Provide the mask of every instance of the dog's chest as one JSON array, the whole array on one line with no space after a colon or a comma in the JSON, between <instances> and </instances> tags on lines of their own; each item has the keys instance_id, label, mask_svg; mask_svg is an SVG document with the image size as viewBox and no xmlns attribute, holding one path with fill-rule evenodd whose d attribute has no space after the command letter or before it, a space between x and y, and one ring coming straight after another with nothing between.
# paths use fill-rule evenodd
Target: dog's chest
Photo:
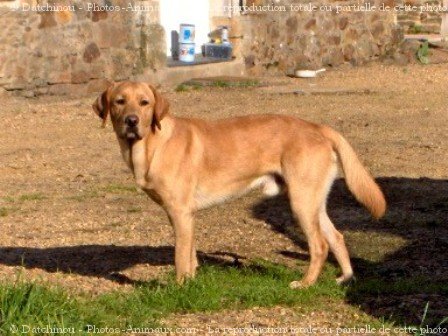
<instances>
[{"instance_id":1,"label":"dog's chest","mask_svg":"<svg viewBox=\"0 0 448 336\"><path fill-rule=\"evenodd\" d=\"M136 182L139 187L145 191L153 189L153 187L150 182L147 178L148 168L146 149L143 141L137 141L131 146L122 141L120 141L121 152L123 159L128 166L131 170L134 176Z\"/></svg>"}]
</instances>

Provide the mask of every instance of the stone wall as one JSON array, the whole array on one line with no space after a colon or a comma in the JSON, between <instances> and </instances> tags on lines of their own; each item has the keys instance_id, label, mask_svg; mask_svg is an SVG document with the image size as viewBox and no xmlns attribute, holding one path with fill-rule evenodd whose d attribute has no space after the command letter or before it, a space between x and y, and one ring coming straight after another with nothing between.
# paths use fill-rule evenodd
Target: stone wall
<instances>
[{"instance_id":1,"label":"stone wall","mask_svg":"<svg viewBox=\"0 0 448 336\"><path fill-rule=\"evenodd\" d=\"M337 13L336 6L358 5L358 1L340 1L310 2L319 9L323 5L332 10L297 11L258 13L252 13L241 17L239 24L243 36L241 53L250 72L254 74L259 74L271 70L285 72L290 72L299 68L317 68L323 66L337 66L345 62L358 65L394 52L402 39L401 31L394 21L394 12L380 11L354 11ZM307 5L309 2L288 0L273 3L277 5ZM372 2L371 5L381 6L382 1ZM385 5L393 6L392 0Z\"/></svg>"},{"instance_id":2,"label":"stone wall","mask_svg":"<svg viewBox=\"0 0 448 336\"><path fill-rule=\"evenodd\" d=\"M117 81L132 78L145 79L163 78L166 62L164 31L159 22L158 4L160 0L139 1L125 0L89 0L90 3L126 6L131 5L147 6L144 10L89 10L85 7L86 1L74 1L0 0L0 89L17 90L28 96L66 92L77 93L76 88L80 89L80 93L99 91L107 84L105 78ZM356 65L394 52L403 37L394 22L393 12L367 11L345 11L337 13L335 7L359 4L357 0L339 1L319 0L310 3L315 6L332 6L332 10L247 12L243 15L235 14L232 19L222 16L212 20L212 24L231 24L231 40L235 45L235 57L244 61L249 74L262 75L269 72L286 73L298 68L315 68L323 66L337 66L347 61ZM24 3L75 6L69 10L48 11L12 10L1 5L7 3ZM309 4L308 0L248 0L246 4L261 5L267 4L286 5ZM366 0L368 4L380 5L384 1L393 6L393 0ZM153 5L154 11L148 10Z\"/></svg>"},{"instance_id":3,"label":"stone wall","mask_svg":"<svg viewBox=\"0 0 448 336\"><path fill-rule=\"evenodd\" d=\"M67 10L53 11L11 10L0 6L0 86L7 90L21 90L30 94L62 93L66 90L71 90L78 85L93 91L105 85L105 79L121 80L137 75L148 69L158 69L164 66L166 60L164 34L162 27L158 23L158 12L140 11L87 10L80 1L57 1L58 5L75 6ZM112 3L128 5L128 1L115 1ZM149 7L153 1L140 1ZM100 5L110 2L96 1ZM49 0L49 4L55 4Z\"/></svg>"},{"instance_id":4,"label":"stone wall","mask_svg":"<svg viewBox=\"0 0 448 336\"><path fill-rule=\"evenodd\" d=\"M397 12L397 22L403 29L405 33L412 34L424 34L433 33L437 34L441 32L442 13L435 8L439 7L443 7L442 0L396 0L397 5L417 6L418 10L407 11L403 10Z\"/></svg>"}]
</instances>

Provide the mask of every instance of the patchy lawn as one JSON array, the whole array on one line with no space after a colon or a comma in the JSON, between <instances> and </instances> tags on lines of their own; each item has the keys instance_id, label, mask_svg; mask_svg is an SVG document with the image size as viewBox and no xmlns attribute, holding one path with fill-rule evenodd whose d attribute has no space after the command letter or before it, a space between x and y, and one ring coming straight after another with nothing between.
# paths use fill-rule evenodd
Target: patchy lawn
<instances>
[{"instance_id":1,"label":"patchy lawn","mask_svg":"<svg viewBox=\"0 0 448 336\"><path fill-rule=\"evenodd\" d=\"M448 68L444 65L398 67L375 64L366 67L341 69L326 72L323 77L309 80L278 77L260 80L260 86L229 87L218 85L166 92L174 114L212 119L242 114L285 113L333 126L348 138L385 191L389 202L389 211L384 219L375 221L352 199L341 180L337 181L329 200L329 213L346 237L357 276L357 283L341 289L332 282L337 270L331 257L319 285L304 291L291 291L286 287L290 279L298 279L308 264L306 245L300 232L296 232L286 198L263 199L257 192L200 213L197 218L197 237L202 265L198 279L181 289L173 283L173 234L164 212L136 188L122 160L110 125L104 130L89 106L95 97L82 98L44 97L37 99L7 98L2 100L0 115L4 123L0 144L0 289L1 327L8 333L10 325L63 325L84 330L88 324L100 327L171 327L196 328L197 334L205 334L210 328L239 327L294 327L298 334L310 334L309 326L331 329L346 327L345 334L360 334L359 327L391 328L387 333L394 334L394 328L420 324L425 307L429 303L424 324L435 326L448 314L448 251Z\"/></svg>"}]
</instances>

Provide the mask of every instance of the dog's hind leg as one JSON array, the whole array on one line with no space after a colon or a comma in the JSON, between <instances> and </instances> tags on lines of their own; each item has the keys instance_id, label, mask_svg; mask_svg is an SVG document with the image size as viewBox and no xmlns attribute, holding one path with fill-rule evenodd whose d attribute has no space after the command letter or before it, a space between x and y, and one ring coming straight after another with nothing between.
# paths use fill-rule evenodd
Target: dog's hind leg
<instances>
[{"instance_id":1,"label":"dog's hind leg","mask_svg":"<svg viewBox=\"0 0 448 336\"><path fill-rule=\"evenodd\" d=\"M322 233L319 223L319 213L320 207L325 197L325 181L322 177L327 175L331 162L331 158L329 152L326 148L319 147L312 149L306 153L290 153L284 159L282 163L283 176L288 187L288 191L292 210L300 225L308 241L310 256L310 265L305 275L301 281L293 281L290 285L291 288L302 288L307 287L315 283L320 274L328 254L328 244Z\"/></svg>"},{"instance_id":2,"label":"dog's hind leg","mask_svg":"<svg viewBox=\"0 0 448 336\"><path fill-rule=\"evenodd\" d=\"M325 196L319 212L319 222L322 233L330 247L331 252L333 253L342 270L342 275L336 280L338 284L341 284L349 281L353 276L353 272L348 251L343 236L335 227L328 215L326 207L327 200L332 184L333 184L337 174L337 166L334 158L330 171L326 180L326 185L324 190Z\"/></svg>"},{"instance_id":3,"label":"dog's hind leg","mask_svg":"<svg viewBox=\"0 0 448 336\"><path fill-rule=\"evenodd\" d=\"M345 244L343 235L335 228L327 213L325 206L321 210L319 214L319 220L321 229L324 236L329 245L331 250L339 264L342 270L342 275L336 279L337 283L341 284L345 283L349 281L353 278L353 272L352 267L350 261L349 253Z\"/></svg>"}]
</instances>

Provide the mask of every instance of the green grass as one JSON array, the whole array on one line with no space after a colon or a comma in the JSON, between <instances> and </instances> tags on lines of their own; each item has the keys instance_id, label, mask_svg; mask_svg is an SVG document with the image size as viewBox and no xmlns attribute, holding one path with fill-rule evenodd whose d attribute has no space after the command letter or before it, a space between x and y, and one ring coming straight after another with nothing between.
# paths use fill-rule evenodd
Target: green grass
<instances>
[{"instance_id":1,"label":"green grass","mask_svg":"<svg viewBox=\"0 0 448 336\"><path fill-rule=\"evenodd\" d=\"M85 294L74 298L61 289L44 285L19 281L14 284L0 284L0 334L8 334L11 327L24 325L38 327L49 326L63 328L75 328L76 332L85 331L87 325L125 329L129 327L160 327L159 319L172 313L197 312L208 312L226 309L240 309L254 307L281 305L285 306L304 305L311 309L323 306L322 298L342 298L345 291L334 283L334 269L328 269L319 284L309 289L297 291L289 289L288 285L290 281L300 278L301 274L285 267L263 262L259 262L249 266L240 268L213 266L202 266L196 280L190 280L183 286L176 285L173 273L160 281L154 280L135 287L132 292L117 291L101 295L95 298L89 297Z\"/></svg>"},{"instance_id":2,"label":"green grass","mask_svg":"<svg viewBox=\"0 0 448 336\"><path fill-rule=\"evenodd\" d=\"M218 81L214 81L211 86L220 87L251 87L256 86L260 83L256 80L236 81L237 82L226 81L216 80Z\"/></svg>"},{"instance_id":3,"label":"green grass","mask_svg":"<svg viewBox=\"0 0 448 336\"><path fill-rule=\"evenodd\" d=\"M8 216L9 212L7 208L5 207L0 207L0 217L4 217Z\"/></svg>"},{"instance_id":4,"label":"green grass","mask_svg":"<svg viewBox=\"0 0 448 336\"><path fill-rule=\"evenodd\" d=\"M0 334L11 334L14 329L14 325L18 327L23 325L37 327L44 327L48 325L61 327L68 326L81 326L82 318L79 304L73 299L59 289L50 289L37 284L19 282L13 285L6 285L4 284L0 286Z\"/></svg>"},{"instance_id":5,"label":"green grass","mask_svg":"<svg viewBox=\"0 0 448 336\"><path fill-rule=\"evenodd\" d=\"M189 84L183 83L181 84L180 84L175 88L175 92L187 92L191 90L199 90L203 88L203 85L202 85L198 83L193 83Z\"/></svg>"},{"instance_id":6,"label":"green grass","mask_svg":"<svg viewBox=\"0 0 448 336\"><path fill-rule=\"evenodd\" d=\"M14 203L32 201L39 201L44 200L49 198L43 194L39 192L35 193L24 194L17 196L7 196L1 197L2 200L8 203Z\"/></svg>"},{"instance_id":7,"label":"green grass","mask_svg":"<svg viewBox=\"0 0 448 336\"><path fill-rule=\"evenodd\" d=\"M73 200L80 202L88 201L94 198L102 197L106 194L116 194L120 195L127 194L134 194L138 192L138 188L134 185L126 185L114 183L108 185L100 187L95 189L93 188L83 191L77 194L66 197L66 199Z\"/></svg>"},{"instance_id":8,"label":"green grass","mask_svg":"<svg viewBox=\"0 0 448 336\"><path fill-rule=\"evenodd\" d=\"M129 193L136 193L138 189L137 188L136 186L132 185L125 185L112 183L102 188L103 191L116 194Z\"/></svg>"},{"instance_id":9,"label":"green grass","mask_svg":"<svg viewBox=\"0 0 448 336\"><path fill-rule=\"evenodd\" d=\"M175 92L185 92L189 91L189 86L185 84L180 84L175 88Z\"/></svg>"},{"instance_id":10,"label":"green grass","mask_svg":"<svg viewBox=\"0 0 448 336\"><path fill-rule=\"evenodd\" d=\"M6 197L1 197L2 200L9 203L14 203L15 201L15 199L13 197L9 196L4 196Z\"/></svg>"},{"instance_id":11,"label":"green grass","mask_svg":"<svg viewBox=\"0 0 448 336\"><path fill-rule=\"evenodd\" d=\"M94 190L85 190L87 191L83 191L78 194L66 197L66 199L71 200L75 200L79 202L83 202L91 199L94 198L100 197L100 195L98 191Z\"/></svg>"},{"instance_id":12,"label":"green grass","mask_svg":"<svg viewBox=\"0 0 448 336\"><path fill-rule=\"evenodd\" d=\"M132 207L126 210L128 211L126 212L131 213L138 213L142 212L142 209L139 207Z\"/></svg>"},{"instance_id":13,"label":"green grass","mask_svg":"<svg viewBox=\"0 0 448 336\"><path fill-rule=\"evenodd\" d=\"M422 43L418 49L416 55L418 60L423 64L429 64L430 62L429 58L430 54L429 49L429 45L428 41L426 41Z\"/></svg>"},{"instance_id":14,"label":"green grass","mask_svg":"<svg viewBox=\"0 0 448 336\"><path fill-rule=\"evenodd\" d=\"M432 335L436 332L438 333L437 331L439 327L447 329L448 317L443 318L435 327L429 328L426 324L426 320L428 315L429 303L429 301L425 306L421 320L421 322L419 326L414 328L418 330L416 330L413 336L421 336Z\"/></svg>"},{"instance_id":15,"label":"green grass","mask_svg":"<svg viewBox=\"0 0 448 336\"><path fill-rule=\"evenodd\" d=\"M376 294L381 293L381 295L393 294L396 295L408 295L417 293L434 294L444 294L448 297L448 283L445 281L434 282L426 277L414 277L410 278L406 278L393 281L389 281L382 279L374 279L364 280L363 282L355 283L353 287L353 292L357 292L359 295L370 294Z\"/></svg>"},{"instance_id":16,"label":"green grass","mask_svg":"<svg viewBox=\"0 0 448 336\"><path fill-rule=\"evenodd\" d=\"M205 86L224 88L238 87L241 88L258 86L260 81L256 80L247 79L249 80L238 81L216 80L209 83L204 84L193 82L188 82L180 84L175 88L175 92L187 92L191 90L197 90L201 89Z\"/></svg>"},{"instance_id":17,"label":"green grass","mask_svg":"<svg viewBox=\"0 0 448 336\"><path fill-rule=\"evenodd\" d=\"M46 196L40 193L32 193L28 194L24 194L19 196L18 200L21 201L38 201L43 200L47 198Z\"/></svg>"},{"instance_id":18,"label":"green grass","mask_svg":"<svg viewBox=\"0 0 448 336\"><path fill-rule=\"evenodd\" d=\"M232 84L226 81L222 81L218 80L212 83L212 86L219 87L230 87L231 85Z\"/></svg>"},{"instance_id":19,"label":"green grass","mask_svg":"<svg viewBox=\"0 0 448 336\"><path fill-rule=\"evenodd\" d=\"M377 298L380 300L387 299L389 297L417 297L421 294L426 296L431 295L436 295L442 297L448 297L448 283L442 280L436 281L428 277L422 276L411 277L389 280L378 278L365 279L361 282L356 282L351 286L349 296L351 300L356 299L355 302L362 302L368 299ZM433 326L437 325L441 311L437 312L437 316L433 314L427 315L428 311L429 303L427 303L419 326L415 324L408 325L409 322L399 314L396 316L390 316L389 319L393 319L394 323L400 326L409 326L416 330L411 332L414 336L429 335L424 331L427 325ZM439 326L448 322L448 317L442 317ZM417 299L412 303L418 307L422 304L420 300Z\"/></svg>"},{"instance_id":20,"label":"green grass","mask_svg":"<svg viewBox=\"0 0 448 336\"><path fill-rule=\"evenodd\" d=\"M203 87L203 85L196 83L194 83L189 86L194 90L201 90Z\"/></svg>"},{"instance_id":21,"label":"green grass","mask_svg":"<svg viewBox=\"0 0 448 336\"><path fill-rule=\"evenodd\" d=\"M11 196L7 196L1 197L1 200L7 203L7 206L0 206L0 217L7 217L12 213L20 210L20 205L26 202L33 201L41 201L49 198L41 193L30 193L28 194L23 194L15 197Z\"/></svg>"},{"instance_id":22,"label":"green grass","mask_svg":"<svg viewBox=\"0 0 448 336\"><path fill-rule=\"evenodd\" d=\"M413 23L409 28L408 33L411 34L419 34L424 33L424 30L422 25L417 24Z\"/></svg>"},{"instance_id":23,"label":"green grass","mask_svg":"<svg viewBox=\"0 0 448 336\"><path fill-rule=\"evenodd\" d=\"M378 319L362 313L355 321L350 316L358 311L356 307L343 305L347 289L336 285L335 281L336 269L329 264L316 285L304 290L291 290L288 286L291 281L299 279L303 274L293 269L263 261L257 261L247 266L239 267L205 265L201 267L196 278L187 282L182 286L177 285L173 272L159 280L154 280L136 285L132 291L114 291L93 298L86 293L73 297L60 288L47 285L18 281L12 284L0 284L0 334L8 335L14 326L22 326L62 328L73 328L77 334L88 334L88 326L115 328L122 330L130 328L156 328L161 327L160 319L171 314L221 311L225 309L236 310L258 307L286 306L299 307L301 313L323 310L347 315L346 327L357 326L362 322L378 329L384 324L389 327L395 325L386 319ZM390 292L410 293L415 292L415 287L423 285L424 279L406 279L395 282L387 283L373 281L355 285L361 296L365 293L385 293ZM441 284L439 288L430 288L430 291L446 291L446 285ZM425 292L429 289L422 287Z\"/></svg>"},{"instance_id":24,"label":"green grass","mask_svg":"<svg viewBox=\"0 0 448 336\"><path fill-rule=\"evenodd\" d=\"M243 268L208 266L203 267L195 280L189 282L183 287L178 286L175 282L171 281L165 286L157 282L147 284L139 288L135 297L127 297L124 301L138 303L142 307L159 307L159 311L163 314L177 312L217 311L223 309L242 309L257 306L263 306L268 307L281 304L289 306L300 303L311 304L318 296L343 297L343 290L327 277L317 285L307 290L295 291L289 288L289 283L301 277L299 273L285 267L266 263L258 263Z\"/></svg>"},{"instance_id":25,"label":"green grass","mask_svg":"<svg viewBox=\"0 0 448 336\"><path fill-rule=\"evenodd\" d=\"M115 228L125 227L125 223L122 221L115 221L107 225L108 227Z\"/></svg>"}]
</instances>

